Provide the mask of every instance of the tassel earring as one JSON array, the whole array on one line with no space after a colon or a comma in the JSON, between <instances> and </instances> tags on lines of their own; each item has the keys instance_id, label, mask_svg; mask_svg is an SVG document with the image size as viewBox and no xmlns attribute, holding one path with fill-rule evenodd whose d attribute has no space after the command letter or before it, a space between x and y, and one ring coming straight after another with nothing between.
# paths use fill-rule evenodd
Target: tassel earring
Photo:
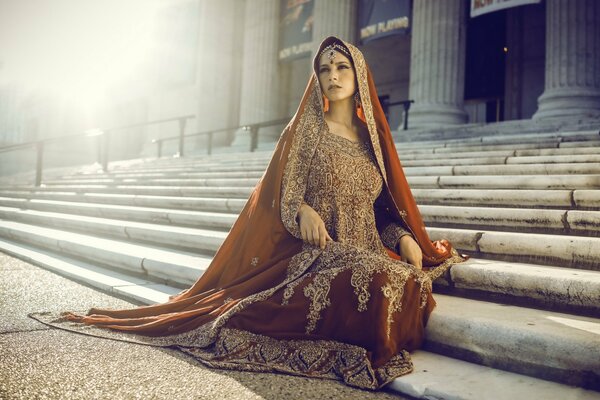
<instances>
[{"instance_id":1,"label":"tassel earring","mask_svg":"<svg viewBox=\"0 0 600 400\"><path fill-rule=\"evenodd\" d=\"M323 107L323 111L326 112L329 110L329 102L328 98L324 95L323 96L323 102L324 106Z\"/></svg>"},{"instance_id":2,"label":"tassel earring","mask_svg":"<svg viewBox=\"0 0 600 400\"><path fill-rule=\"evenodd\" d=\"M361 101L360 100L359 93L357 90L354 97L356 105L356 113L359 119L366 123L366 119L364 113L364 109L363 109Z\"/></svg>"}]
</instances>

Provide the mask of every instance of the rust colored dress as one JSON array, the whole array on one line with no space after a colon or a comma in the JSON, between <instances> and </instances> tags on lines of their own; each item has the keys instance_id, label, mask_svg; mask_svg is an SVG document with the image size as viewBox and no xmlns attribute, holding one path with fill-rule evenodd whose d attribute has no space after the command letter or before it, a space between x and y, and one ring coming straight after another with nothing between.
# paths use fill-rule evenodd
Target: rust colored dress
<instances>
[{"instance_id":1,"label":"rust colored dress","mask_svg":"<svg viewBox=\"0 0 600 400\"><path fill-rule=\"evenodd\" d=\"M381 208L382 178L374 162L374 157L368 143L354 142L329 132L326 128L311 165L305 200L322 218L333 242L328 242L324 250L304 273L274 293L269 299L252 305L232 317L226 325L228 338L222 338L225 348L229 341L236 343L254 342L241 353L230 351L223 355L223 360L248 361L250 354L265 354L276 359L278 369L292 372L308 354L321 360L325 352L330 354L328 361L322 365L312 364L312 374L321 375L335 371L348 383L363 387L381 386L396 377L412 371L409 351L421 346L424 334L424 325L435 303L431 294L431 277L411 264L390 258L385 246L394 248L400 237L410 233L397 223L391 223L377 230L376 214L386 210ZM307 243L296 257L309 258L315 246ZM313 342L290 343L289 338L328 340L328 342ZM344 358L350 365L342 364Z\"/></svg>"},{"instance_id":2,"label":"rust colored dress","mask_svg":"<svg viewBox=\"0 0 600 400\"><path fill-rule=\"evenodd\" d=\"M378 389L392 380L413 370L409 352L419 347L424 339L424 328L435 304L432 294L432 281L466 257L459 255L447 240L430 241L406 179L369 70L362 54L355 46L330 36L322 42L319 52L334 41L348 48L354 64L369 140L356 143L331 133L324 118L322 92L315 72L311 77L297 112L279 138L270 163L208 268L192 286L163 303L121 310L95 308L79 313L31 313L31 317L54 327L120 340L179 349L211 367L253 371L275 371L310 377L337 379L359 388ZM302 241L296 215L303 200L321 216L332 239L324 249ZM423 252L423 271L400 260L397 242L405 234L411 234Z\"/></svg>"}]
</instances>

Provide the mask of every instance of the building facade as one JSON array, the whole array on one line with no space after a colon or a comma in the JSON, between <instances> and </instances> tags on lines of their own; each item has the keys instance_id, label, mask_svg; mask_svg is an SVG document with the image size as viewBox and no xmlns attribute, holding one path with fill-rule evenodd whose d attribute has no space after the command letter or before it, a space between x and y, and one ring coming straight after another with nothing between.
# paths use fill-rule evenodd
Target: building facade
<instances>
[{"instance_id":1,"label":"building facade","mask_svg":"<svg viewBox=\"0 0 600 400\"><path fill-rule=\"evenodd\" d=\"M512 7L494 10L474 16L476 9L494 5L494 0L416 0L401 2L400 15L391 16L368 14L385 2L373 0L182 0L161 3L155 39L161 44L147 61L145 85L135 87L124 85L113 92L112 102L103 108L94 127L49 100L21 94L13 86L0 87L0 138L4 144L24 142L97 127L116 126L192 114L196 116L186 127L187 134L215 129L232 128L216 135L212 145L245 149L250 140L248 131L236 127L290 117L295 112L312 71L311 61L321 40L332 34L355 44L363 51L371 69L392 130L403 129L404 108L400 101L413 100L408 116L408 127L417 134L419 128L512 120L541 120L555 118L594 118L600 116L600 2L593 0L568 0L514 1ZM150 139L177 135L178 126L174 123L135 129L135 139L128 139L125 157L155 153ZM301 43L284 49L285 25L293 20L301 24L295 29ZM273 144L284 125L259 130L259 144ZM206 138L198 137L185 145L192 149L203 149ZM165 143L165 153L176 151L176 142ZM129 133L125 131L112 145L118 147ZM369 38L378 29L384 33Z\"/></svg>"}]
</instances>

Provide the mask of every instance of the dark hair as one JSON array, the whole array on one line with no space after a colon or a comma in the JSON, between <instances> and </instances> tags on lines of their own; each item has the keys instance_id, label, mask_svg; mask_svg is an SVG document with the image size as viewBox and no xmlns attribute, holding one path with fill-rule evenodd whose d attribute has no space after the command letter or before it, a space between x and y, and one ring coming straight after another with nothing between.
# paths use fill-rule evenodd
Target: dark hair
<instances>
[{"instance_id":1,"label":"dark hair","mask_svg":"<svg viewBox=\"0 0 600 400\"><path fill-rule=\"evenodd\" d=\"M314 57L313 62L313 69L318 77L319 65L320 57L323 49L332 44L336 44L342 47L346 50L348 54L347 56L354 70L355 68L354 61L348 48L341 40L334 36L330 36L322 41Z\"/></svg>"}]
</instances>

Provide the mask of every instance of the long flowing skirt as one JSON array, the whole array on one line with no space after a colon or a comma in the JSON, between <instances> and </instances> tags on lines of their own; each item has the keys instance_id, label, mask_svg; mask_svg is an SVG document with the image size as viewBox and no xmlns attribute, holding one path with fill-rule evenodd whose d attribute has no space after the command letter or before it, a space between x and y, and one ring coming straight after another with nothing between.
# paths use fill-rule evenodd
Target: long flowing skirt
<instances>
[{"instance_id":1,"label":"long flowing skirt","mask_svg":"<svg viewBox=\"0 0 600 400\"><path fill-rule=\"evenodd\" d=\"M391 251L386 255L375 254L344 243L329 242L324 251L311 246L291 258L283 259L272 268L279 268L282 279L274 286L260 281L261 275L252 277L259 289L252 294L244 293L234 285L228 289L210 291L178 301L126 310L90 309L86 316L68 312L58 315L50 313L31 313L32 317L52 326L97 336L158 346L174 347L213 367L252 371L277 371L303 376L343 380L347 385L377 390L397 377L412 372L413 366L409 352L420 347L423 343L427 321L436 304L432 294L432 280L444 273L457 258L458 253L435 268L422 271L410 264L400 261L399 256ZM247 291L247 281L242 287Z\"/></svg>"}]
</instances>

